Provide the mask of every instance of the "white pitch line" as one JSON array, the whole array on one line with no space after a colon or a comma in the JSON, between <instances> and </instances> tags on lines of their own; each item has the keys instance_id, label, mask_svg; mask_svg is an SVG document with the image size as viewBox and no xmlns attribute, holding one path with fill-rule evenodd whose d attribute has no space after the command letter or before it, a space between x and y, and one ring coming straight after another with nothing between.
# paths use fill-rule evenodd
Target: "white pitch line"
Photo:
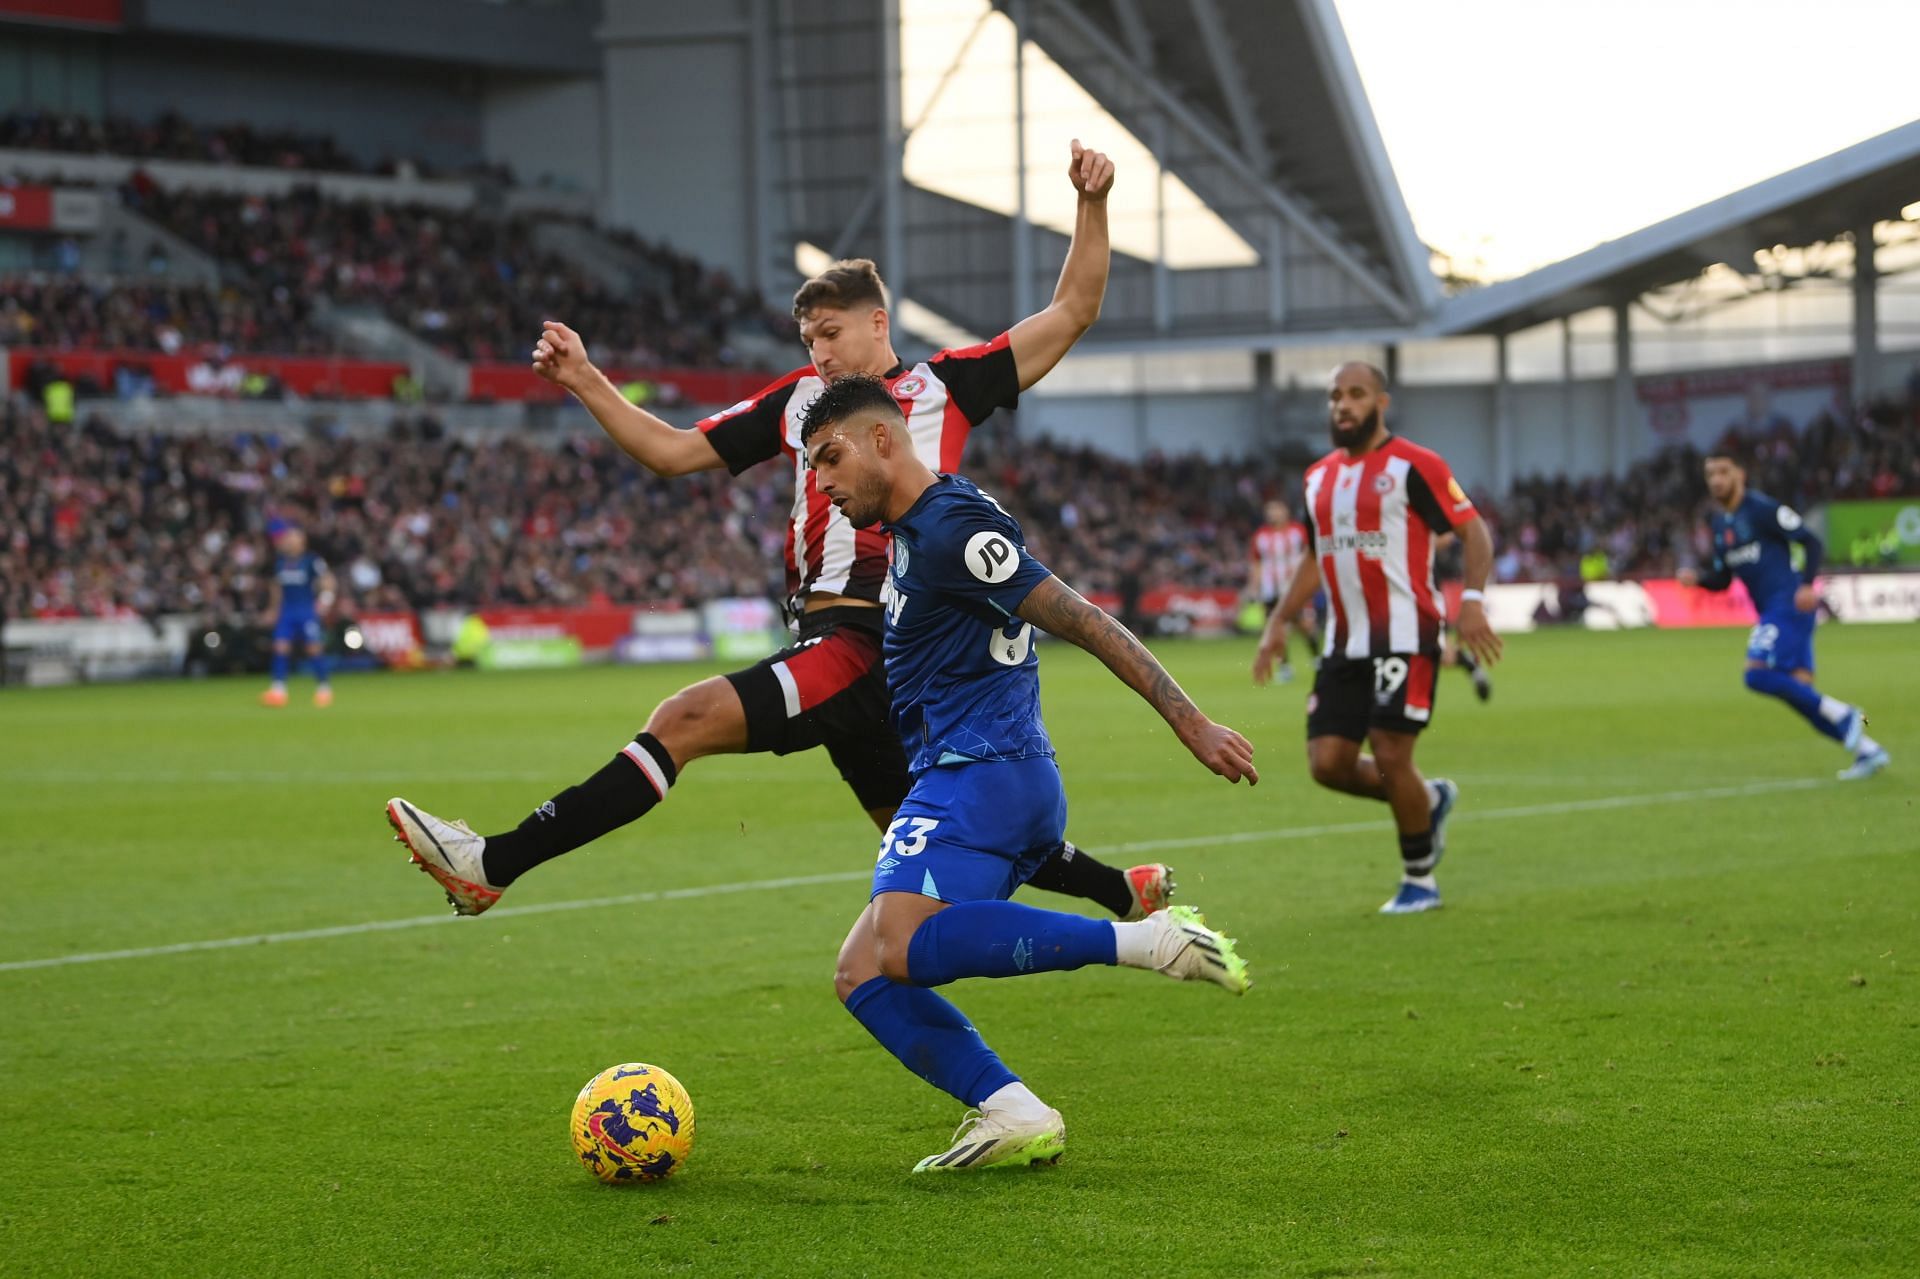
<instances>
[{"instance_id":1,"label":"white pitch line","mask_svg":"<svg viewBox=\"0 0 1920 1279\"><path fill-rule=\"evenodd\" d=\"M1455 821L1500 820L1643 807L1663 804L1733 798L1815 788L1831 784L1823 780L1804 778L1660 793L1632 794L1483 810L1468 809L1458 814ZM1394 829L1390 818L1364 821L1285 828L1200 837L1186 837L1102 846L1092 850L1125 853L1317 837L1326 835L1383 831Z\"/></svg>"},{"instance_id":2,"label":"white pitch line","mask_svg":"<svg viewBox=\"0 0 1920 1279\"><path fill-rule=\"evenodd\" d=\"M0 973L340 937L454 923L460 916L437 914L302 930L187 942L148 947L0 962ZM1743 797L1815 788L1828 784L1818 779L1791 779L1679 791L1622 795L1475 811L1468 808L1457 820L1504 820ZM588 899L577 899L494 908L487 913L495 919L776 890L870 879L871 872L863 870L669 889ZM1370 820L1102 845L1101 852L1134 853L1391 830L1391 820Z\"/></svg>"}]
</instances>

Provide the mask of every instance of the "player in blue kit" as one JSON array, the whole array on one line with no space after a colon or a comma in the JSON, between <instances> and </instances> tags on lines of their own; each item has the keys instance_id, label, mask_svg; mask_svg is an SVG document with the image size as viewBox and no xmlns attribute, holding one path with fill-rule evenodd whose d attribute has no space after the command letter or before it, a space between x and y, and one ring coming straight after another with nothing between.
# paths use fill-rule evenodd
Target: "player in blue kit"
<instances>
[{"instance_id":1,"label":"player in blue kit","mask_svg":"<svg viewBox=\"0 0 1920 1279\"><path fill-rule=\"evenodd\" d=\"M1116 923L1016 904L1006 899L1063 843L1067 806L1040 708L1035 625L1090 651L1155 708L1201 764L1232 782L1258 782L1248 741L1203 715L1156 660L1124 627L1059 581L1026 551L1020 525L967 479L934 473L917 455L899 404L879 379L856 374L832 382L804 413L800 439L821 491L858 529L882 522L893 536L883 654L895 725L910 757L911 789L882 838L869 903L843 944L836 972L836 991L851 1014L909 1069L979 1112L963 1121L951 1147L918 1162L916 1173L1056 1160L1065 1148L1063 1119L1005 1067L959 1010L929 989L966 977L1007 977L1105 964L1154 969L1176 979L1210 981L1240 995L1249 982L1233 942L1208 928L1190 906L1159 910L1138 923Z\"/></svg>"},{"instance_id":2,"label":"player in blue kit","mask_svg":"<svg viewBox=\"0 0 1920 1279\"><path fill-rule=\"evenodd\" d=\"M1717 591L1727 589L1736 577L1745 585L1759 616L1748 643L1745 683L1750 690L1785 701L1818 731L1843 745L1854 759L1839 775L1844 781L1870 777L1891 762L1888 752L1865 733L1867 718L1860 708L1823 695L1813 687L1813 637L1817 596L1813 585L1822 559L1822 545L1793 509L1746 487L1746 470L1731 452L1709 453L1704 463L1708 491L1720 509L1709 514L1713 562L1708 574L1682 570L1679 581ZM1804 553L1803 566L1796 572L1790 549L1797 543Z\"/></svg>"},{"instance_id":3,"label":"player in blue kit","mask_svg":"<svg viewBox=\"0 0 1920 1279\"><path fill-rule=\"evenodd\" d=\"M329 663L324 653L325 634L321 618L333 603L336 582L324 561L308 549L302 529L277 519L267 526L277 551L268 612L273 615L271 686L261 697L262 704L272 707L286 706L288 698L286 683L296 640L303 644L318 683L313 699L316 707L328 707L332 701Z\"/></svg>"}]
</instances>

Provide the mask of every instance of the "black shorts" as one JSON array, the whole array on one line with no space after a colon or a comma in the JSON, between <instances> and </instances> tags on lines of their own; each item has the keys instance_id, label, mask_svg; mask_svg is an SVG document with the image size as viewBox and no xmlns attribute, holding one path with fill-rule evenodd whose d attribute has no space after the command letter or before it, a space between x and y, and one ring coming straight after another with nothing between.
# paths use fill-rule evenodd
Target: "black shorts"
<instances>
[{"instance_id":1,"label":"black shorts","mask_svg":"<svg viewBox=\"0 0 1920 1279\"><path fill-rule=\"evenodd\" d=\"M801 615L799 642L748 668L726 676L741 699L748 728L748 752L785 755L823 746L864 809L897 807L911 788L905 754L890 719L890 701L882 659L883 613L879 608L835 607Z\"/></svg>"},{"instance_id":2,"label":"black shorts","mask_svg":"<svg viewBox=\"0 0 1920 1279\"><path fill-rule=\"evenodd\" d=\"M1328 657L1321 660L1308 704L1307 738L1328 736L1363 742L1371 729L1410 734L1420 733L1431 721L1439 665L1438 654L1398 654L1376 658Z\"/></svg>"}]
</instances>

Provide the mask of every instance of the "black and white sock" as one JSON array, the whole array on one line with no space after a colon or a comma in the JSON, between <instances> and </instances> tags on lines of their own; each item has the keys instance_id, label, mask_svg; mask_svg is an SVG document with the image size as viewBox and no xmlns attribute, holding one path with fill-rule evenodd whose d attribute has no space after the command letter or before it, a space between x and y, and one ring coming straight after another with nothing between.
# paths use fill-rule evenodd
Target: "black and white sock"
<instances>
[{"instance_id":1,"label":"black and white sock","mask_svg":"<svg viewBox=\"0 0 1920 1279\"><path fill-rule=\"evenodd\" d=\"M1404 876L1409 879L1421 879L1430 876L1438 860L1434 848L1431 828L1425 831L1411 835L1402 833L1399 837Z\"/></svg>"},{"instance_id":2,"label":"black and white sock","mask_svg":"<svg viewBox=\"0 0 1920 1279\"><path fill-rule=\"evenodd\" d=\"M678 771L665 747L652 734L644 732L590 778L556 795L531 813L515 830L487 837L483 853L484 874L492 885L504 888L532 867L567 853L643 816L666 797Z\"/></svg>"}]
</instances>

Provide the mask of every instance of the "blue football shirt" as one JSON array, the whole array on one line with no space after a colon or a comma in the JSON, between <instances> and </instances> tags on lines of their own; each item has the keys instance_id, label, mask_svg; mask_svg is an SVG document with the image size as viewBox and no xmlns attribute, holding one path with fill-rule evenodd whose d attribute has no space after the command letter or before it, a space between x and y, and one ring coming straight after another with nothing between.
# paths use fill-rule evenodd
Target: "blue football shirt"
<instances>
[{"instance_id":1,"label":"blue football shirt","mask_svg":"<svg viewBox=\"0 0 1920 1279\"><path fill-rule=\"evenodd\" d=\"M311 551L295 556L277 556L276 576L281 588L281 612L288 615L307 614L315 611L318 584L327 571L324 561Z\"/></svg>"},{"instance_id":2,"label":"blue football shirt","mask_svg":"<svg viewBox=\"0 0 1920 1279\"><path fill-rule=\"evenodd\" d=\"M893 535L884 651L893 718L914 774L939 766L1053 756L1053 750L1041 717L1037 657L1032 627L1014 614L1024 600L1051 573L1027 552L1019 523L964 477L942 475L890 529Z\"/></svg>"},{"instance_id":3,"label":"blue football shirt","mask_svg":"<svg viewBox=\"0 0 1920 1279\"><path fill-rule=\"evenodd\" d=\"M1758 612L1763 615L1793 609L1793 596L1799 586L1814 579L1822 559L1822 546L1792 508L1750 489L1732 513L1716 509L1709 513L1713 560L1711 572L1702 575L1702 585L1723 590L1735 576L1744 584ZM1798 542L1804 550L1805 566L1796 571L1791 547Z\"/></svg>"}]
</instances>

